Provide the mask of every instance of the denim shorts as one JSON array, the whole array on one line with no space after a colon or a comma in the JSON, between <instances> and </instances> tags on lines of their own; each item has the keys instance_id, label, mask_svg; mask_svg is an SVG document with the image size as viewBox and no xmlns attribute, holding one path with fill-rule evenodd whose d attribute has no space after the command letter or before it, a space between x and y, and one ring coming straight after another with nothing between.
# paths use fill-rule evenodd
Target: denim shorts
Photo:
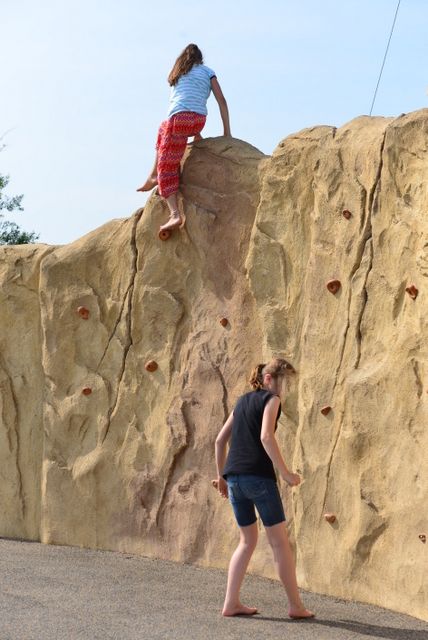
<instances>
[{"instance_id":1,"label":"denim shorts","mask_svg":"<svg viewBox=\"0 0 428 640\"><path fill-rule=\"evenodd\" d=\"M273 526L286 520L285 515L277 484L274 479L255 475L243 474L238 475L227 475L227 481L229 498L232 505L237 522L240 527L248 526L257 521L255 507L265 527Z\"/></svg>"}]
</instances>

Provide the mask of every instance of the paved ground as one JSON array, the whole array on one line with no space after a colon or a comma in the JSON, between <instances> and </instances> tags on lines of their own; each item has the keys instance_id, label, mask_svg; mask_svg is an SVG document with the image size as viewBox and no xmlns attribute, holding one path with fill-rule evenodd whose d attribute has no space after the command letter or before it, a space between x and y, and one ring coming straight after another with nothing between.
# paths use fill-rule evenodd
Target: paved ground
<instances>
[{"instance_id":1,"label":"paved ground","mask_svg":"<svg viewBox=\"0 0 428 640\"><path fill-rule=\"evenodd\" d=\"M413 618L371 606L352 603L308 593L304 594L306 605L317 613L317 619L303 622L291 621L287 618L286 600L281 586L275 581L248 576L243 591L244 600L259 607L261 614L252 618L225 619L219 615L225 584L226 575L224 571L200 568L113 552L84 550L79 548L44 545L0 538L0 640L248 640L266 640L284 638L288 640L357 640L365 638L428 640L428 624Z\"/></svg>"}]
</instances>

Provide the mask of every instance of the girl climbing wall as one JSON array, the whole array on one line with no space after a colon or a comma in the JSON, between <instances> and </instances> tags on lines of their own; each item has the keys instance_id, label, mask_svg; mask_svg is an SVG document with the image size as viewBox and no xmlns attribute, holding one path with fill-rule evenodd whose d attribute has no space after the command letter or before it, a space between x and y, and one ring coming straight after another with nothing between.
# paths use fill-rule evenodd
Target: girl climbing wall
<instances>
[{"instance_id":1,"label":"girl climbing wall","mask_svg":"<svg viewBox=\"0 0 428 640\"><path fill-rule=\"evenodd\" d=\"M148 191L157 186L159 194L166 199L170 212L169 220L159 228L163 230L171 230L183 225L184 221L178 209L177 192L179 188L179 177L180 163L186 147L188 137L194 136L195 140L202 139L200 133L205 125L207 113L207 100L212 90L218 103L223 124L225 136L231 136L227 104L214 71L203 64L202 51L194 44L189 44L177 59L168 77L171 90L167 119L160 125L156 146L156 156L152 171L144 184L136 191Z\"/></svg>"}]
</instances>

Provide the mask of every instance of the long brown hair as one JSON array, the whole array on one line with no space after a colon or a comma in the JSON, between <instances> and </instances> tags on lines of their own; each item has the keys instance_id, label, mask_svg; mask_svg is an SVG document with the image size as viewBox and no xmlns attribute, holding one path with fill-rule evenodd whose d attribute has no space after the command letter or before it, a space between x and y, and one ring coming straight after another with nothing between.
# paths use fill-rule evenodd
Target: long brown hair
<instances>
[{"instance_id":1,"label":"long brown hair","mask_svg":"<svg viewBox=\"0 0 428 640\"><path fill-rule=\"evenodd\" d=\"M176 84L181 76L187 74L195 64L203 64L203 57L202 53L196 44L188 44L177 59L168 77L168 81L171 86Z\"/></svg>"},{"instance_id":2,"label":"long brown hair","mask_svg":"<svg viewBox=\"0 0 428 640\"><path fill-rule=\"evenodd\" d=\"M253 369L249 382L253 389L263 389L263 381L264 375L268 373L275 379L286 375L286 372L291 373L295 373L295 369L287 360L280 358L274 358L269 363L259 364Z\"/></svg>"}]
</instances>

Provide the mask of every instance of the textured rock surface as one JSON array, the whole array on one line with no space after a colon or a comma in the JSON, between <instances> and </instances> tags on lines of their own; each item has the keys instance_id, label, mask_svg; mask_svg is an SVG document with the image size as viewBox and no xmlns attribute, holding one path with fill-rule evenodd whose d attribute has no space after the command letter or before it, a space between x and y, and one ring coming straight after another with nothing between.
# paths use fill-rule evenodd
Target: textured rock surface
<instances>
[{"instance_id":1,"label":"textured rock surface","mask_svg":"<svg viewBox=\"0 0 428 640\"><path fill-rule=\"evenodd\" d=\"M337 130L329 126L307 129L282 141L270 159L243 142L221 139L204 140L190 149L184 165L182 194L188 225L165 243L157 239L157 228L166 215L165 204L155 194L132 218L113 221L69 246L4 248L0 250L1 311L0 340L1 409L0 438L0 535L125 551L214 566L226 566L237 535L229 507L212 489L214 437L242 391L251 365L276 353L291 358L299 372L287 394L279 435L288 463L301 471L305 481L293 494L282 486L291 532L295 538L300 585L314 591L367 601L427 619L427 547L417 536L427 531L427 329L426 278L428 274L428 163L428 109L395 119L361 117ZM250 569L274 576L268 548L261 544ZM341 288L333 295L325 285L339 279ZM419 291L415 300L405 290L413 283ZM159 367L150 373L144 366L153 359ZM337 515L334 524L324 520L327 512ZM80 306L90 311L86 320L77 312Z\"/></svg>"}]
</instances>

